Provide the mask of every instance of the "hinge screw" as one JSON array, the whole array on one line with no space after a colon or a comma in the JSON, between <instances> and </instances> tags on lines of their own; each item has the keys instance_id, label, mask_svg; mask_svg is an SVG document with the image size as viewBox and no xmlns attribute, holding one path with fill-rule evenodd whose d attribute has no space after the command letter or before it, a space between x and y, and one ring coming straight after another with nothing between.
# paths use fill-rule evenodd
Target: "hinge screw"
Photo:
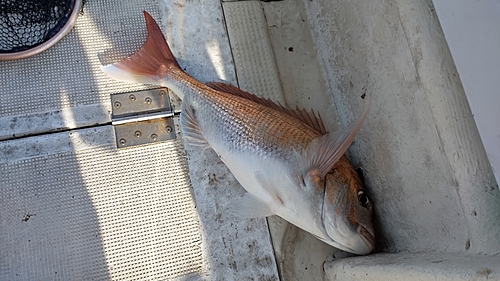
<instances>
[{"instance_id":1,"label":"hinge screw","mask_svg":"<svg viewBox=\"0 0 500 281\"><path fill-rule=\"evenodd\" d=\"M129 98L131 101L135 101L136 99L135 95L130 95Z\"/></svg>"},{"instance_id":2,"label":"hinge screw","mask_svg":"<svg viewBox=\"0 0 500 281\"><path fill-rule=\"evenodd\" d=\"M166 128L166 132L169 133L173 132L172 131L172 127L168 126Z\"/></svg>"},{"instance_id":3,"label":"hinge screw","mask_svg":"<svg viewBox=\"0 0 500 281\"><path fill-rule=\"evenodd\" d=\"M159 93L161 97L164 97L166 94L167 93L163 90L162 89Z\"/></svg>"},{"instance_id":4,"label":"hinge screw","mask_svg":"<svg viewBox=\"0 0 500 281\"><path fill-rule=\"evenodd\" d=\"M135 134L136 137L139 138L141 137L142 133L140 131L136 131Z\"/></svg>"},{"instance_id":5,"label":"hinge screw","mask_svg":"<svg viewBox=\"0 0 500 281\"><path fill-rule=\"evenodd\" d=\"M151 136L152 140L156 141L157 139L157 135L156 134L152 134Z\"/></svg>"},{"instance_id":6,"label":"hinge screw","mask_svg":"<svg viewBox=\"0 0 500 281\"><path fill-rule=\"evenodd\" d=\"M122 138L122 139L119 140L120 145L125 145L126 144L126 140Z\"/></svg>"},{"instance_id":7,"label":"hinge screw","mask_svg":"<svg viewBox=\"0 0 500 281\"><path fill-rule=\"evenodd\" d=\"M114 103L115 108L120 108L121 107L121 103L117 101Z\"/></svg>"},{"instance_id":8,"label":"hinge screw","mask_svg":"<svg viewBox=\"0 0 500 281\"><path fill-rule=\"evenodd\" d=\"M150 104L152 103L152 99L150 97L146 97L145 99L145 103L149 105Z\"/></svg>"}]
</instances>

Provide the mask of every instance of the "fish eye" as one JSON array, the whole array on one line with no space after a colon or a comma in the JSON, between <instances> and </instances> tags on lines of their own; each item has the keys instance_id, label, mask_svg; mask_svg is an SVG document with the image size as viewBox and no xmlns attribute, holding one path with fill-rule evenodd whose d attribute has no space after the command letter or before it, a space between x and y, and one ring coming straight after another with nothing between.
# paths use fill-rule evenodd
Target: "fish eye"
<instances>
[{"instance_id":1,"label":"fish eye","mask_svg":"<svg viewBox=\"0 0 500 281\"><path fill-rule=\"evenodd\" d=\"M358 190L358 202L359 202L361 206L366 207L368 206L369 202L368 196L366 195L364 191L360 190L359 192Z\"/></svg>"}]
</instances>

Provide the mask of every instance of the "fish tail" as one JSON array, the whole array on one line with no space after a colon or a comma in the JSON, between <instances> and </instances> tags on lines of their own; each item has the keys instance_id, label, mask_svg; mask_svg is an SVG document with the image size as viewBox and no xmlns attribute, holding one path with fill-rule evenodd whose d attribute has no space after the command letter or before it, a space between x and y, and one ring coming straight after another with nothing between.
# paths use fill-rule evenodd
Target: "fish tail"
<instances>
[{"instance_id":1,"label":"fish tail","mask_svg":"<svg viewBox=\"0 0 500 281\"><path fill-rule=\"evenodd\" d=\"M118 62L101 67L102 71L110 77L121 81L160 85L166 86L164 79L167 75L173 71L182 71L179 66L168 45L163 34L158 25L150 14L144 11L147 31L148 34L147 39L138 51L126 58Z\"/></svg>"}]
</instances>

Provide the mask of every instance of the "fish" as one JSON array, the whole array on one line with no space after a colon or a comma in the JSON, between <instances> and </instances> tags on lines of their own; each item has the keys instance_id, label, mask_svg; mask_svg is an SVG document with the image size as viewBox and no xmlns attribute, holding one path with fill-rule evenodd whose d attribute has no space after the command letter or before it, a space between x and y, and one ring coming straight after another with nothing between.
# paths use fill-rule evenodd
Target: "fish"
<instances>
[{"instance_id":1,"label":"fish","mask_svg":"<svg viewBox=\"0 0 500 281\"><path fill-rule=\"evenodd\" d=\"M368 113L369 105L359 118L349 126L333 133L328 133L319 114L298 108L292 109L248 93L235 86L220 82L201 83L183 71L173 55L160 28L151 15L144 11L147 33L147 39L138 51L118 62L100 67L109 77L122 81L157 85L169 88L182 100L180 119L181 133L186 144L213 149L246 191L242 197L236 199L231 210L245 217L264 217L276 215L313 235L327 244L342 250L359 255L366 255L374 250L375 238L372 220L373 207L362 182L352 165L344 154L353 141Z\"/></svg>"}]
</instances>

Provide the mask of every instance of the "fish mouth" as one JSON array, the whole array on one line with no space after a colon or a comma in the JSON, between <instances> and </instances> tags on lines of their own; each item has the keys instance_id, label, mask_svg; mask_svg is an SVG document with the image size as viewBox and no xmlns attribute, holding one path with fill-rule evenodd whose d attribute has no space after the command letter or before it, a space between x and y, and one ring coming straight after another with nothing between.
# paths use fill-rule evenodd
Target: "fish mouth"
<instances>
[{"instance_id":1,"label":"fish mouth","mask_svg":"<svg viewBox=\"0 0 500 281\"><path fill-rule=\"evenodd\" d=\"M368 254L373 251L375 244L374 236L364 227L360 225L358 228L358 232L365 243L368 249L367 253L365 254Z\"/></svg>"}]
</instances>

